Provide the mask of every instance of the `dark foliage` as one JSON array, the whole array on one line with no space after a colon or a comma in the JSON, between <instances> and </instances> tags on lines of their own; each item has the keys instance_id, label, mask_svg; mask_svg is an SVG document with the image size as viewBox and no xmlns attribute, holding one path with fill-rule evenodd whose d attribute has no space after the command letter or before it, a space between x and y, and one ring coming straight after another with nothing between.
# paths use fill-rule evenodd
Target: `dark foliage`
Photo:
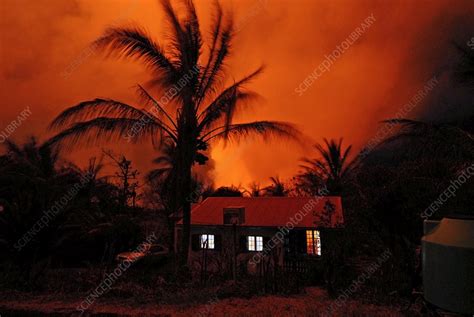
<instances>
[{"instance_id":1,"label":"dark foliage","mask_svg":"<svg viewBox=\"0 0 474 317\"><path fill-rule=\"evenodd\" d=\"M215 190L211 193L210 192L209 197L243 197L243 195L242 191L238 188L233 186L227 187L223 186L225 187L220 187Z\"/></svg>"},{"instance_id":2,"label":"dark foliage","mask_svg":"<svg viewBox=\"0 0 474 317\"><path fill-rule=\"evenodd\" d=\"M10 142L6 143L6 154L0 157L1 164L0 169L0 248L3 268L13 265L18 268L20 273L19 280L26 285L33 285L45 270L52 267L83 266L91 264L113 261L117 253L132 247L139 242L141 231L140 227L127 219L125 215L117 213L120 202L117 187L107 182L105 178L98 176L102 165L92 158L89 165L84 171L61 159L59 147L54 150L39 143L33 138L22 146Z\"/></svg>"},{"instance_id":3,"label":"dark foliage","mask_svg":"<svg viewBox=\"0 0 474 317\"><path fill-rule=\"evenodd\" d=\"M95 43L98 48L111 54L139 61L150 70L154 77L149 86L155 91L138 85L137 90L140 100L140 106L134 106L110 99L96 99L82 102L65 110L52 121L51 127L63 130L50 140L49 144L89 144L104 140L125 140L135 142L147 139L152 141L157 147L168 146L174 147L174 156L172 164L174 191L179 196L183 214L183 250L188 248L190 229L190 211L191 201L187 199L192 193L192 167L195 163L205 164L208 158L204 153L212 142L220 140L229 141L236 141L253 136L261 136L265 140L273 137L295 139L301 134L291 123L272 121L258 121L247 123L234 123L234 117L249 102L254 100L257 95L246 90L245 86L263 71L261 67L224 88L226 66L235 34L232 16L225 15L219 3L215 2L215 14L211 27L210 44L205 56L203 46L203 37L193 1L185 1L181 7L182 11L178 12L169 0L162 0L161 2L168 28L167 40L157 44L140 26L120 27L110 27ZM187 251L182 251L183 264L187 260ZM166 96L166 103L161 96Z\"/></svg>"}]
</instances>

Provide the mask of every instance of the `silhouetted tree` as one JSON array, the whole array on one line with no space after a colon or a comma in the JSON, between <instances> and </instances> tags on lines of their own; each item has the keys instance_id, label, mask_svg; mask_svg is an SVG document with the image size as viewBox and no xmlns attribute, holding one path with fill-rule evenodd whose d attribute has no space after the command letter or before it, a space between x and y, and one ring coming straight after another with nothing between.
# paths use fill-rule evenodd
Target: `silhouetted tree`
<instances>
[{"instance_id":1,"label":"silhouetted tree","mask_svg":"<svg viewBox=\"0 0 474 317\"><path fill-rule=\"evenodd\" d=\"M59 147L53 150L46 145L38 143L37 139L32 137L22 146L8 140L3 144L6 154L1 157L2 164L0 168L0 204L2 208L0 215L0 244L3 248L2 252L6 255L20 267L26 280L36 279L42 271L32 274L31 266L41 263L56 248L57 242L63 233L61 225L65 223L76 207L68 199L54 217L50 216L47 225L38 228L39 221L45 216L45 212L64 197L66 190L79 181L80 173L72 164L59 164Z\"/></svg>"},{"instance_id":2,"label":"silhouetted tree","mask_svg":"<svg viewBox=\"0 0 474 317\"><path fill-rule=\"evenodd\" d=\"M118 202L120 207L124 210L129 206L129 202L131 199L132 207L135 207L137 197L137 193L138 183L136 180L139 174L138 170L132 168L132 162L122 155L117 159L111 151L104 151L104 154L108 156L114 163L117 169L117 170L113 176L118 179Z\"/></svg>"},{"instance_id":3,"label":"silhouetted tree","mask_svg":"<svg viewBox=\"0 0 474 317\"><path fill-rule=\"evenodd\" d=\"M264 188L265 195L268 196L279 197L283 197L288 196L289 191L286 187L285 183L282 182L278 176L274 177L270 177L272 184Z\"/></svg>"},{"instance_id":4,"label":"silhouetted tree","mask_svg":"<svg viewBox=\"0 0 474 317\"><path fill-rule=\"evenodd\" d=\"M262 196L264 189L261 188L260 184L256 182L253 182L249 184L249 188L246 192L251 196L249 197L258 197Z\"/></svg>"},{"instance_id":5,"label":"silhouetted tree","mask_svg":"<svg viewBox=\"0 0 474 317\"><path fill-rule=\"evenodd\" d=\"M63 131L51 139L51 143L74 144L78 142L95 142L99 139L112 140L121 140L125 138L133 142L149 137L158 145L165 139L173 142L176 149L173 165L177 172L176 181L176 190L183 192L182 197L188 197L192 191L192 167L194 163L204 164L208 158L200 152L207 150L211 141L224 140L237 140L250 135L272 136L295 138L299 133L291 124L272 121L258 121L247 123L233 123L234 116L242 104L255 99L255 94L242 89L249 82L262 72L260 68L222 90L220 89L225 71L225 63L229 57L232 41L234 37L233 20L224 16L221 6L216 2L215 17L211 27L210 47L207 55L203 55L202 38L199 21L192 1L185 1L181 15L172 6L169 0L161 0L166 20L170 26L167 45L157 44L141 27L111 27L95 43L99 49L141 61L151 70L154 78L150 85L163 97L155 98L151 92L139 84L137 89L140 96L143 109L111 99L97 99L83 102L62 112L50 125L55 128L62 128ZM182 259L186 261L190 238L190 214L191 202L187 199L181 200L183 212L183 248Z\"/></svg>"},{"instance_id":6,"label":"silhouetted tree","mask_svg":"<svg viewBox=\"0 0 474 317\"><path fill-rule=\"evenodd\" d=\"M180 218L180 206L185 198L193 203L198 201L204 191L203 184L199 181L197 176L193 175L191 187L192 189L192 195L185 197L182 191L177 189L177 178L179 174L174 165L176 152L176 148L174 142L165 142L161 148L161 155L154 159L153 163L158 165L147 174L147 178L150 190L156 194L156 198L164 209L165 214L167 218L169 245L171 251L174 247L174 229L176 219Z\"/></svg>"},{"instance_id":7,"label":"silhouetted tree","mask_svg":"<svg viewBox=\"0 0 474 317\"><path fill-rule=\"evenodd\" d=\"M401 293L409 294L416 286L415 255L423 233L423 222L424 218L439 219L453 213L472 213L472 197L474 193L474 182L467 180L464 184L456 186L456 192L440 206L439 199L444 192L474 160L473 131L473 118L471 113L450 121L443 119L429 122L417 119L399 118L385 121L386 124L397 125L398 130L384 140L359 162L353 172L354 176L349 186L345 200L345 221L347 237L345 243L349 252L372 254L373 250L389 247L393 255L388 261L389 269L382 268L383 273L376 285L384 285L384 289L394 289ZM473 59L465 59L455 68L454 79L459 83L471 85ZM431 208L436 201L436 209Z\"/></svg>"},{"instance_id":8,"label":"silhouetted tree","mask_svg":"<svg viewBox=\"0 0 474 317\"><path fill-rule=\"evenodd\" d=\"M445 152L448 150L454 156L463 155L468 159L472 159L474 152L474 115L472 112L456 121L439 120L430 122L413 119L401 118L391 119L384 121L387 124L394 124L399 125L400 130L385 140L385 143L400 140L404 138L421 138ZM452 76L455 82L465 85L472 86L474 83L474 51L466 49L464 46L455 43L454 46L460 54L460 58L454 66Z\"/></svg>"},{"instance_id":9,"label":"silhouetted tree","mask_svg":"<svg viewBox=\"0 0 474 317\"><path fill-rule=\"evenodd\" d=\"M238 187L232 186L228 187L224 186L218 188L208 196L211 197L243 197L243 193L242 192Z\"/></svg>"},{"instance_id":10,"label":"silhouetted tree","mask_svg":"<svg viewBox=\"0 0 474 317\"><path fill-rule=\"evenodd\" d=\"M330 194L340 194L345 183L348 179L350 173L356 161L349 161L349 157L352 147L353 146L349 146L344 150L342 146L342 137L339 141L333 140L327 141L329 140L324 139L324 145L316 143L315 148L320 156L319 158L310 159L306 158L302 160L304 164L299 166L303 167L303 172L296 177L299 181L300 185L308 186L310 192L316 192L325 183Z\"/></svg>"},{"instance_id":11,"label":"silhouetted tree","mask_svg":"<svg viewBox=\"0 0 474 317\"><path fill-rule=\"evenodd\" d=\"M51 266L80 265L84 262L110 261L119 252L137 242L140 229L137 225L119 218L111 212L118 206L113 198L117 190L106 178L98 176L103 164L92 159L84 170L60 157L61 148L56 146L52 149L47 145L38 143L35 138L31 138L24 144L20 145L9 141L3 145L6 153L0 157L0 251L3 255L0 262L6 261L20 272L19 279L28 287L35 286L37 278L41 277L43 270Z\"/></svg>"}]
</instances>

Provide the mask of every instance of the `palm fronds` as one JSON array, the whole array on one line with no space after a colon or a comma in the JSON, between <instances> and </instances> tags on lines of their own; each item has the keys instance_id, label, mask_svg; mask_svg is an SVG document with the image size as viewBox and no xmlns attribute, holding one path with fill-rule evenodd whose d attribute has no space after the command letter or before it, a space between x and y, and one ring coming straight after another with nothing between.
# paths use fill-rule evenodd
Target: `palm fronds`
<instances>
[{"instance_id":1,"label":"palm fronds","mask_svg":"<svg viewBox=\"0 0 474 317\"><path fill-rule=\"evenodd\" d=\"M156 134L160 133L164 130L163 126L153 120L145 121L137 119L100 117L87 121L79 122L64 130L46 142L49 145L55 145L59 143L69 146L77 145L81 143L85 145L93 145L100 141L118 141L122 139L128 140L132 142L137 142L146 138L153 138ZM138 131L135 133L132 131Z\"/></svg>"},{"instance_id":2,"label":"palm fronds","mask_svg":"<svg viewBox=\"0 0 474 317\"><path fill-rule=\"evenodd\" d=\"M270 138L276 138L299 139L301 135L300 131L293 125L285 122L273 121L255 121L255 122L235 124L231 124L227 126L222 126L212 130L202 137L202 141L206 143L212 140L226 139L238 142L243 138L247 138L253 135L260 136L267 142Z\"/></svg>"},{"instance_id":3,"label":"palm fronds","mask_svg":"<svg viewBox=\"0 0 474 317\"><path fill-rule=\"evenodd\" d=\"M106 30L103 36L96 40L93 44L112 55L120 57L130 57L141 61L163 79L163 82L169 84L174 82L179 76L176 62L172 62L165 54L162 48L152 40L150 36L141 28L136 26L132 27L113 27Z\"/></svg>"},{"instance_id":4,"label":"palm fronds","mask_svg":"<svg viewBox=\"0 0 474 317\"><path fill-rule=\"evenodd\" d=\"M178 128L176 123L171 116L159 102L149 94L147 90L140 85L137 85L137 89L138 93L141 98L142 101L147 105L152 107L156 110L155 111L151 110L149 111L153 111L153 113L157 114L156 116L161 119L162 116L165 116L170 124L174 127L173 128L177 130Z\"/></svg>"},{"instance_id":5,"label":"palm fronds","mask_svg":"<svg viewBox=\"0 0 474 317\"><path fill-rule=\"evenodd\" d=\"M278 177L280 176L276 176L274 177L270 177L271 185L268 186L264 188L265 195L275 197L283 197L287 196L289 191L286 187L285 183Z\"/></svg>"},{"instance_id":6,"label":"palm fronds","mask_svg":"<svg viewBox=\"0 0 474 317\"><path fill-rule=\"evenodd\" d=\"M304 187L308 191L312 193L318 192L318 189L325 184L332 193L339 193L342 187L347 180L357 161L355 160L349 162L349 158L352 146L348 146L344 151L342 144L342 138L337 141L324 139L324 144L315 144L315 148L319 155L319 157L313 159L303 158L300 167L303 171L296 177L300 187Z\"/></svg>"},{"instance_id":7,"label":"palm fronds","mask_svg":"<svg viewBox=\"0 0 474 317\"><path fill-rule=\"evenodd\" d=\"M454 124L442 123L426 122L417 120L405 119L390 119L382 121L387 124L394 124L400 126L400 130L394 135L385 139L383 143L386 143L406 137L427 137L436 135L441 136L443 135L446 136L450 135L455 136L460 136L471 142L474 141L474 136L468 130L458 126Z\"/></svg>"},{"instance_id":8,"label":"palm fronds","mask_svg":"<svg viewBox=\"0 0 474 317\"><path fill-rule=\"evenodd\" d=\"M200 88L199 98L199 102L206 96L209 91L213 92L216 83L223 73L225 69L224 68L225 62L230 53L230 50L233 37L233 20L229 19L226 24L223 28L220 34L217 42L217 46L210 57L210 63L208 68L201 81Z\"/></svg>"},{"instance_id":9,"label":"palm fronds","mask_svg":"<svg viewBox=\"0 0 474 317\"><path fill-rule=\"evenodd\" d=\"M254 100L259 96L253 92L243 91L241 87L257 76L264 70L262 66L255 71L222 91L200 114L198 117L199 122L199 129L205 129L210 127L225 115L225 119L226 125L230 124L238 104L241 104L247 101Z\"/></svg>"},{"instance_id":10,"label":"palm fronds","mask_svg":"<svg viewBox=\"0 0 474 317\"><path fill-rule=\"evenodd\" d=\"M75 122L79 122L102 116L133 119L141 119L147 116L146 112L116 100L96 98L92 100L82 102L65 110L56 117L51 123L49 127L53 129L63 128L68 126Z\"/></svg>"},{"instance_id":11,"label":"palm fronds","mask_svg":"<svg viewBox=\"0 0 474 317\"><path fill-rule=\"evenodd\" d=\"M159 158L155 160L160 165L148 176L152 178L163 178L167 181L163 192L173 196L170 200L172 208L177 208L177 202L182 205L184 218L183 251L189 241L190 202L183 199L192 193L192 168L195 163L204 164L207 160L206 151L211 141L224 140L238 141L249 136L259 136L266 140L273 138L299 139L301 134L296 127L289 123L274 121L258 121L246 123L234 123L234 116L241 107L258 96L254 93L246 90L242 87L262 72L262 67L224 89L225 67L231 48L234 35L232 17L225 15L220 5L216 1L216 12L211 31L211 41L207 58L202 57L202 35L193 0L182 0L175 9L169 0L160 0L169 29L167 41L163 44L159 44L150 38L143 28L136 26L109 28L95 43L97 47L111 54L140 61L152 70L154 78L152 82L167 99L166 104L142 86L138 85L137 91L141 105L141 109L110 99L97 99L83 102L64 111L50 124L52 128L65 129L48 141L49 145L65 144L69 146L80 143L90 145L100 141L116 141L124 139L130 142L150 139L162 149L171 149L173 153L164 153L165 158ZM167 107L169 100L173 108Z\"/></svg>"}]
</instances>

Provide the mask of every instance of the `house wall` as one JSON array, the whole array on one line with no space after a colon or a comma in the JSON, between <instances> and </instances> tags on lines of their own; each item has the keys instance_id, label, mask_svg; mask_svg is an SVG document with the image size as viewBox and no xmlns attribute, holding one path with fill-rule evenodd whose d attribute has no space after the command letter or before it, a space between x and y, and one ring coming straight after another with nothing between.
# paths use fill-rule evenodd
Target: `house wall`
<instances>
[{"instance_id":1,"label":"house wall","mask_svg":"<svg viewBox=\"0 0 474 317\"><path fill-rule=\"evenodd\" d=\"M200 269L206 268L206 271L213 272L224 272L231 269L233 256L233 239L234 235L232 226L228 225L215 226L193 225L191 228L191 237L203 234L212 234L220 237L219 245L216 244L216 250L196 250L191 241L191 246L189 251L188 264L195 268ZM244 240L248 235L260 236L264 236L264 254L269 257L279 265L283 265L286 256L308 257L309 256L301 253L306 251L306 244L298 246L297 254L285 254L285 247L284 243L274 238L277 242L273 248L265 249L268 245L268 241L278 232L278 228L270 227L242 227L236 226L235 231L236 242L235 245L239 270L244 270L249 273L256 272L260 252L250 251L245 250ZM326 248L331 240L337 232L334 230L328 230L312 228L307 229L319 230L321 234L322 256L327 252ZM175 240L178 246L180 243L180 236L177 232ZM305 232L306 228L296 228L294 232L301 230ZM181 230L181 226L177 226L177 231Z\"/></svg>"},{"instance_id":2,"label":"house wall","mask_svg":"<svg viewBox=\"0 0 474 317\"><path fill-rule=\"evenodd\" d=\"M261 252L247 251L245 247L246 237L250 235L260 236L264 237L264 244L277 232L276 228L235 227L235 246L234 243L234 230L232 226L192 226L191 233L191 238L203 234L213 234L220 237L220 245L216 245L216 250L198 250L192 247L192 242L189 252L189 264L195 267L201 268L204 264L208 271L215 272L230 271L232 266L233 252L234 245L237 258L238 269L250 272L255 271L256 264L253 263L252 258L259 259L255 256ZM272 249L272 255L276 255L279 263L283 263L283 248L280 243Z\"/></svg>"}]
</instances>

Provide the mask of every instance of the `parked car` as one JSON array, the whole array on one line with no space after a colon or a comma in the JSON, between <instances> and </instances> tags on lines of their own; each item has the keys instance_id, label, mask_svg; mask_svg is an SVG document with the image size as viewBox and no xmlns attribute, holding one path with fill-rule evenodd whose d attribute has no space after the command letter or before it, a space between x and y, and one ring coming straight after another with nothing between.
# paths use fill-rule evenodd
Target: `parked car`
<instances>
[{"instance_id":1,"label":"parked car","mask_svg":"<svg viewBox=\"0 0 474 317\"><path fill-rule=\"evenodd\" d=\"M155 244L143 244L144 248L143 252L137 251L131 251L119 253L116 257L117 262L122 262L127 260L131 262L135 262L142 259L146 257L158 258L165 257L169 253L169 249L163 245Z\"/></svg>"}]
</instances>

